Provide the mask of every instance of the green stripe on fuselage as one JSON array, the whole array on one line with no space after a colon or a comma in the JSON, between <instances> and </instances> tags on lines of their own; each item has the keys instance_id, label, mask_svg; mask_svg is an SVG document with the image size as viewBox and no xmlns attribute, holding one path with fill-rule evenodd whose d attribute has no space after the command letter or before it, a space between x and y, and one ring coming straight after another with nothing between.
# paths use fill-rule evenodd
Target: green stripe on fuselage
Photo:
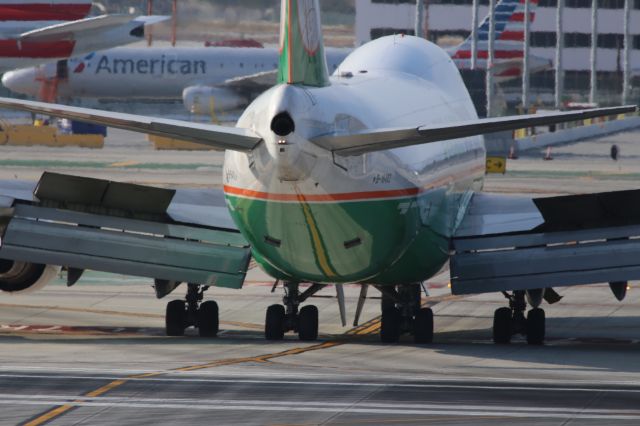
<instances>
[{"instance_id":1,"label":"green stripe on fuselage","mask_svg":"<svg viewBox=\"0 0 640 426\"><path fill-rule=\"evenodd\" d=\"M424 217L420 216L417 197L349 202L322 202L310 203L269 201L226 195L232 216L245 236L251 243L255 258L269 274L280 279L310 282L363 282L379 284L396 284L422 281L434 275L447 260L448 240L425 225ZM280 241L280 247L274 246L274 240ZM345 247L345 242L351 242L353 247ZM438 209L434 208L430 214L435 215ZM361 243L353 243L358 238Z\"/></svg>"}]
</instances>

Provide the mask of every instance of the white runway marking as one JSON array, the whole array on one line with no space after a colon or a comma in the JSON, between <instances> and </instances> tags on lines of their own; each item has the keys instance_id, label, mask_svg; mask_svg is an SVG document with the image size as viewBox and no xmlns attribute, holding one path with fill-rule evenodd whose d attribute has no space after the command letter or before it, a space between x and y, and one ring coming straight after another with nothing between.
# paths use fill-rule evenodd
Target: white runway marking
<instances>
[{"instance_id":1,"label":"white runway marking","mask_svg":"<svg viewBox=\"0 0 640 426\"><path fill-rule=\"evenodd\" d=\"M388 403L352 403L305 401L279 401L243 400L169 399L101 397L1 394L0 404L9 405L69 405L81 407L138 408L225 411L277 411L300 412L324 412L370 414L419 415L428 416L450 415L476 417L481 416L535 418L580 419L591 420L640 420L640 410L585 409L565 407L496 407L476 405L453 404L420 404Z\"/></svg>"},{"instance_id":2,"label":"white runway marking","mask_svg":"<svg viewBox=\"0 0 640 426\"><path fill-rule=\"evenodd\" d=\"M551 391L568 392L640 393L640 388L634 387L607 388L602 386L586 387L572 386L567 387L557 386L543 386L535 385L525 386L478 384L457 384L441 382L435 383L357 382L318 381L298 380L267 380L231 378L225 379L164 376L146 377L104 376L82 376L47 374L20 374L0 373L0 377L15 378L31 378L61 380L101 380L110 381L119 380L153 382L175 382L241 384L287 385L358 387L383 387L441 389L441 388L458 389L493 390Z\"/></svg>"},{"instance_id":3,"label":"white runway marking","mask_svg":"<svg viewBox=\"0 0 640 426\"><path fill-rule=\"evenodd\" d=\"M171 369L141 369L81 367L49 367L17 365L13 366L0 366L0 376L17 377L34 377L30 372L39 372L44 375L55 370L56 374L41 376L50 378L63 377L56 373L79 374L86 372L87 376L70 376L77 380L83 378L112 380L125 378L124 376L152 373L160 373L164 376L156 378L167 380L179 379L194 381L215 381L225 383L241 382L246 377L249 383L281 383L285 384L296 383L325 384L351 386L355 385L370 386L393 385L408 387L434 385L422 382L438 382L437 386L444 386L448 384L471 383L514 385L527 385L526 389L536 389L571 390L588 386L587 390L596 390L606 386L614 386L640 388L640 383L636 380L607 380L559 379L545 378L541 379L529 378L487 377L475 376L453 377L449 376L405 374L390 374L380 373L375 376L382 380L389 379L388 383L370 383L365 381L358 383L359 379L367 379L371 376L352 374L319 373L276 371L243 371L235 369L234 367L192 371L178 371ZM335 381L308 381L323 378ZM345 377L349 377L352 381L344 382ZM109 376L116 373L117 377Z\"/></svg>"}]
</instances>

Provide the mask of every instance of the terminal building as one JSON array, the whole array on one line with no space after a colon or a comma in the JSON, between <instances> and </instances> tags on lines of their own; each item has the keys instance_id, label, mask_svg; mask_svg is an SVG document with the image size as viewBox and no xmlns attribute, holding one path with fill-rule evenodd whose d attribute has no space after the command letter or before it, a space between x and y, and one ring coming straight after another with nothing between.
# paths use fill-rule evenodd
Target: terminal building
<instances>
[{"instance_id":1,"label":"terminal building","mask_svg":"<svg viewBox=\"0 0 640 426\"><path fill-rule=\"evenodd\" d=\"M567 101L586 101L589 94L591 42L591 0L566 0L563 16L564 47L563 51L564 95ZM621 101L623 60L623 18L624 0L598 0L597 25L597 100L602 105L615 104ZM416 6L415 0L356 0L356 46L381 36L398 33L414 34ZM444 46L460 43L471 34L472 0L426 0L425 28L428 39ZM539 0L530 30L530 53L554 61L556 53L556 28L557 0ZM631 0L631 13L629 22L631 45L630 58L631 82L631 100L639 104L640 98L640 0ZM530 75L532 100L540 104L553 104L555 76L553 68ZM500 84L500 89L508 102L515 104L521 90L521 80L517 78ZM479 22L488 14L488 0L479 0L478 17ZM473 80L482 81L480 77Z\"/></svg>"}]
</instances>

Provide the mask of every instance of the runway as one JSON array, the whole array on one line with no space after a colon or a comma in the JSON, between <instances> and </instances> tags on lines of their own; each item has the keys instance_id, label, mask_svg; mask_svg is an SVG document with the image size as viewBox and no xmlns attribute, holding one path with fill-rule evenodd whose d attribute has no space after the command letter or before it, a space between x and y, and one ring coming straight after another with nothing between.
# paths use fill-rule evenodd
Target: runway
<instances>
[{"instance_id":1,"label":"runway","mask_svg":"<svg viewBox=\"0 0 640 426\"><path fill-rule=\"evenodd\" d=\"M520 384L425 380L401 381L378 380L374 382L354 380L345 381L309 380L303 376L292 380L277 380L255 374L249 379L223 375L216 376L172 374L144 378L137 376L122 379L107 375L49 373L28 373L4 375L0 373L2 384L0 388L1 404L28 410L58 407L32 416L25 424L113 424L117 422L128 424L160 423L164 424L212 422L218 424L382 424L386 423L419 424L431 423L442 424L488 423L497 424L560 424L571 420L581 424L611 422L635 424L640 420L640 410L630 408L629 403L636 400L640 387L627 385L603 386L584 384L577 386L556 386L525 383ZM37 385L38 394L15 394L13 388ZM85 388L96 388L93 392L85 393ZM108 397L101 392L109 387Z\"/></svg>"},{"instance_id":2,"label":"runway","mask_svg":"<svg viewBox=\"0 0 640 426\"><path fill-rule=\"evenodd\" d=\"M633 282L624 302L616 301L606 284L556 289L564 298L559 304L544 305L547 315L547 341L543 347L530 346L519 336L509 345L493 345L491 338L492 312L507 303L500 293L458 298L449 294L446 270L426 283L431 297L424 300L434 308L436 333L432 346L416 346L407 335L397 346L379 343L379 299L367 300L359 327L351 324L359 288L346 285L347 327L342 327L333 287L324 288L312 301L320 311L320 339L307 344L288 334L283 342L266 342L262 334L266 307L281 300L282 292L270 293L272 280L256 269L250 272L245 290L213 289L205 294L220 304L221 333L215 339L201 339L193 329L183 338L164 337L164 311L167 300L184 295L181 287L167 299L157 300L148 279L88 272L76 286L67 289L63 276L37 294L0 297L0 425L139 424L250 424L291 425L340 424L547 424L640 424L640 292ZM542 162L540 153L525 155L509 165L509 174L488 177L487 190L547 194L638 188L633 174L640 173L638 131L554 150L555 160ZM132 140L128 145L121 140L102 151L70 150L77 163L49 169L88 175L98 173L115 178L166 185L217 185L222 154L183 153L175 152L160 155ZM39 173L38 165L18 161L63 161L65 153L3 146L0 153L15 163L3 166L0 179L16 173L21 178ZM621 158L616 164L607 157L610 143L620 144ZM147 166L156 163L187 164L176 169ZM89 162L131 164L111 167L97 166ZM209 166L189 169L195 162Z\"/></svg>"}]
</instances>

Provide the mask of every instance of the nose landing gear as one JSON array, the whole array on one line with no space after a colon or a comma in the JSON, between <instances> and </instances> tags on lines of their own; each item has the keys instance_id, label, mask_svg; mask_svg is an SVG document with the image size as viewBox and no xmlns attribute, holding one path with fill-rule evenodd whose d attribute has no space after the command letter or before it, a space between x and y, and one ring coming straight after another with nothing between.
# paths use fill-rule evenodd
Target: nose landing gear
<instances>
[{"instance_id":1,"label":"nose landing gear","mask_svg":"<svg viewBox=\"0 0 640 426\"><path fill-rule=\"evenodd\" d=\"M494 314L493 329L493 339L496 344L506 344L510 343L512 336L516 334L520 334L525 335L529 344L536 345L540 345L544 343L546 325L545 317L545 313L543 309L536 307L530 310L525 318L524 312L526 311L527 305L525 298L526 291L514 291L513 294L503 293L509 301L509 307L503 307L496 310Z\"/></svg>"},{"instance_id":2,"label":"nose landing gear","mask_svg":"<svg viewBox=\"0 0 640 426\"><path fill-rule=\"evenodd\" d=\"M301 294L299 290L299 283L295 282L284 282L285 295L283 298L283 305L276 304L269 306L266 313L265 328L265 338L268 340L281 340L286 332L293 331L298 333L300 340L305 341L313 341L317 339L318 335L318 310L316 306L312 305L308 305L299 309L300 304L326 286L322 284L313 284Z\"/></svg>"},{"instance_id":3,"label":"nose landing gear","mask_svg":"<svg viewBox=\"0 0 640 426\"><path fill-rule=\"evenodd\" d=\"M169 336L183 336L186 328L193 326L197 328L201 337L216 337L219 330L218 304L214 301L208 301L202 302L204 293L209 287L189 283L186 300L173 300L167 304L165 321L166 325L166 334Z\"/></svg>"}]
</instances>

